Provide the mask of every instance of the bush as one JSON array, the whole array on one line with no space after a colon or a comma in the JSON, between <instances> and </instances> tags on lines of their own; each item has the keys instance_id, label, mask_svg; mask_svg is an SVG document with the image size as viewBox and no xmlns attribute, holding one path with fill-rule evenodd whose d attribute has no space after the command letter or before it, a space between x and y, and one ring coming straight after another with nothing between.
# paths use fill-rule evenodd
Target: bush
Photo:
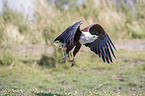
<instances>
[{"instance_id":1,"label":"bush","mask_svg":"<svg viewBox=\"0 0 145 96\"><path fill-rule=\"evenodd\" d=\"M2 53L4 54L0 57L0 65L3 65L8 66L14 63L15 63L16 59L11 53L7 52L6 53Z\"/></svg>"}]
</instances>

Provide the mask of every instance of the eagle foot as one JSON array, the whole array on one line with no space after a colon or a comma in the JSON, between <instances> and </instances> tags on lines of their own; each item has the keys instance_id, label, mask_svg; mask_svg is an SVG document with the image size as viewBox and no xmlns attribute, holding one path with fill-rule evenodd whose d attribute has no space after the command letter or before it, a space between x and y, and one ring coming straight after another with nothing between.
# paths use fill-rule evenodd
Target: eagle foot
<instances>
[{"instance_id":1,"label":"eagle foot","mask_svg":"<svg viewBox=\"0 0 145 96\"><path fill-rule=\"evenodd\" d=\"M72 63L71 67L73 67L75 65Z\"/></svg>"},{"instance_id":2,"label":"eagle foot","mask_svg":"<svg viewBox=\"0 0 145 96\"><path fill-rule=\"evenodd\" d=\"M75 59L73 58L74 59L69 61L73 63L72 64L71 66L72 68L75 63Z\"/></svg>"},{"instance_id":3,"label":"eagle foot","mask_svg":"<svg viewBox=\"0 0 145 96\"><path fill-rule=\"evenodd\" d=\"M67 53L66 56L62 59L62 63L66 63L67 57Z\"/></svg>"}]
</instances>

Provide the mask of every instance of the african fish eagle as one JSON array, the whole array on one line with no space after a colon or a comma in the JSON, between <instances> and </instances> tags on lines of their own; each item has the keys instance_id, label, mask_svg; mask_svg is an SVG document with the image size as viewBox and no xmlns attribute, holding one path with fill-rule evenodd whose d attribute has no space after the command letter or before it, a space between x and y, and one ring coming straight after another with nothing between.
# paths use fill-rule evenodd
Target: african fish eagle
<instances>
[{"instance_id":1,"label":"african fish eagle","mask_svg":"<svg viewBox=\"0 0 145 96\"><path fill-rule=\"evenodd\" d=\"M75 62L75 56L80 49L82 45L86 45L85 46L90 48L90 50L96 53L101 59L102 56L102 59L104 62L111 63L113 62L112 59L113 56L115 60L116 58L114 54L114 49L117 53L117 51L111 40L108 35L104 30L102 26L100 24L96 23L88 26L81 30L80 27L80 26L82 23L82 21L79 21L69 27L60 35L54 40L54 43L57 47L66 49L66 52L65 57L62 59L64 63L65 61L66 63L67 57L70 51L74 48L73 55L72 65L70 66L73 66Z\"/></svg>"}]
</instances>

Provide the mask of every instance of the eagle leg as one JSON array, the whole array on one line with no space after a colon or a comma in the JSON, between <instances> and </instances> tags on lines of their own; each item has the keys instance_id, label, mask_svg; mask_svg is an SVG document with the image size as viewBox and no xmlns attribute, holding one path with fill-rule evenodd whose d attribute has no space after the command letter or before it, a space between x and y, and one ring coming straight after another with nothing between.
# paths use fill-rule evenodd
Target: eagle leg
<instances>
[{"instance_id":1,"label":"eagle leg","mask_svg":"<svg viewBox=\"0 0 145 96\"><path fill-rule=\"evenodd\" d=\"M78 44L75 48L73 52L73 59L69 62L72 62L72 64L71 66L72 68L75 63L75 56L80 49L81 48L81 44Z\"/></svg>"},{"instance_id":2,"label":"eagle leg","mask_svg":"<svg viewBox=\"0 0 145 96\"><path fill-rule=\"evenodd\" d=\"M62 62L65 63L67 59L67 57L69 53L69 51L71 51L72 50L74 46L72 45L68 46L67 45L66 54L65 56L62 60Z\"/></svg>"}]
</instances>

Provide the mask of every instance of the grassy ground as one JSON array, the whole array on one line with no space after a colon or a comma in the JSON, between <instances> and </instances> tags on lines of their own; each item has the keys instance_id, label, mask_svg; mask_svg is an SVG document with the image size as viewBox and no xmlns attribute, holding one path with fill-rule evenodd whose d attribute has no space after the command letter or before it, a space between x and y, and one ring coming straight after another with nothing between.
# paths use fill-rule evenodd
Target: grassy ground
<instances>
[{"instance_id":1,"label":"grassy ground","mask_svg":"<svg viewBox=\"0 0 145 96\"><path fill-rule=\"evenodd\" d=\"M76 64L75 66L71 68L70 63L62 64L66 67L61 67L62 65L60 67L54 68L50 68L42 66L35 64L35 61L27 60L21 60L17 61L14 65L12 64L9 66L1 66L0 69L0 89L1 95L9 95L7 94L16 95L45 95L45 96L49 94L53 95L54 94L59 96L64 95L98 95L140 95L144 95L145 85L144 87L145 77L145 51L131 51L119 50L117 56L117 60L112 64L105 64L96 56L93 53L89 52L83 52L79 53L76 59Z\"/></svg>"},{"instance_id":2,"label":"grassy ground","mask_svg":"<svg viewBox=\"0 0 145 96\"><path fill-rule=\"evenodd\" d=\"M66 95L109 95L145 95L145 83L145 53L144 46L139 46L144 44L144 42L135 43L134 39L145 39L145 1L137 2L135 6L130 8L123 2L118 10L114 4L114 3L104 0L85 0L84 4L74 7L74 0L64 0L58 1L58 5L53 4L53 2L51 6L48 6L48 0L38 0L39 2L35 3L35 17L33 21L29 22L26 20L24 20L22 14L13 11L7 8L8 7L4 8L4 12L0 15L0 94L5 96L10 95L18 96L25 95L39 95L45 96L49 95L52 96L59 95L57 96ZM98 22L104 27L105 31L109 34L110 38L118 44L117 48L131 49L133 49L129 51L125 50L118 50L117 55L117 60L115 60L113 64L109 64L103 63L101 59L98 59L98 56L87 50L82 50L76 57L76 65L71 68L69 61L65 64L61 64L61 60L63 55L61 50L56 47L53 43L54 39L69 26L79 20L84 21L80 28L83 28L93 23ZM68 10L61 8L61 5L67 1L70 3L70 9ZM124 48L122 40L125 42L129 40L133 42ZM119 48L120 46L119 44L123 47ZM50 48L48 51L48 47ZM42 49L43 51L39 51Z\"/></svg>"}]
</instances>

